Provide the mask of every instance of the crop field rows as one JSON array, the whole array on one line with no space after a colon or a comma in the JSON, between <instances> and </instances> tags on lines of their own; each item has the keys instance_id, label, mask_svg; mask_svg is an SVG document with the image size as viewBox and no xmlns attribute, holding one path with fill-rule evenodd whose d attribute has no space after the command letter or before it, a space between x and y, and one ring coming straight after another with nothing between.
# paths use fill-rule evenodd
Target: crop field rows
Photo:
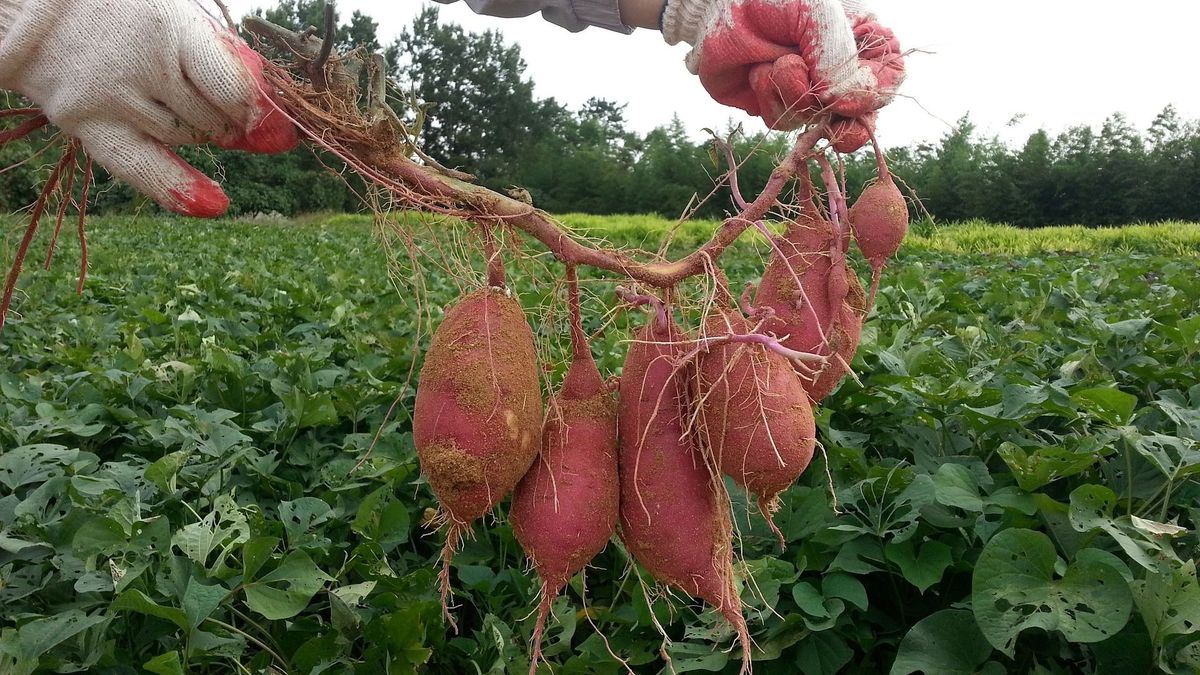
<instances>
[{"instance_id":1,"label":"crop field rows","mask_svg":"<svg viewBox=\"0 0 1200 675\"><path fill-rule=\"evenodd\" d=\"M82 296L74 295L78 255L66 244L48 271L30 261L0 353L0 672L199 673L526 673L537 587L501 507L454 560L458 634L443 624L436 581L440 536L428 527L435 500L420 474L410 433L417 375L432 323L465 286L446 267L427 276L422 298L388 273L389 261L362 216L207 223L174 219L101 218L91 224L92 271ZM740 558L736 574L752 636L756 673L1185 673L1200 670L1200 587L1195 576L1200 513L1200 226L1180 224L1105 230L1021 231L978 223L917 231L889 269L850 379L819 410L822 451L776 515L788 544L784 551L752 507L732 489ZM714 610L654 591L616 540L555 604L543 651L555 673L659 673L666 652L673 672L737 672L740 660L732 629ZM604 376L616 375L640 310L612 312L614 282L584 278L594 352ZM509 278L543 345L565 333L565 313L543 311L563 290L534 263ZM567 216L566 222L594 236L653 250L670 223L655 219ZM722 260L735 288L761 274L765 245L748 241ZM566 355L545 350L546 389L556 387ZM690 223L677 236L683 244L706 236L705 224ZM11 261L16 229L5 227L0 260Z\"/></svg>"}]
</instances>

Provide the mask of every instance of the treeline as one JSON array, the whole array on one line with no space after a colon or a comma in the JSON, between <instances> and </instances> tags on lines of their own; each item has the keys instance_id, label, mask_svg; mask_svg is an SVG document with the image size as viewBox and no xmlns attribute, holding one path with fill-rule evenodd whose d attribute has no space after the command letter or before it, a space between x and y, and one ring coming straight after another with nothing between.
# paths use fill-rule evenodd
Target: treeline
<instances>
[{"instance_id":1,"label":"treeline","mask_svg":"<svg viewBox=\"0 0 1200 675\"><path fill-rule=\"evenodd\" d=\"M594 98L577 109L536 96L519 49L494 32L472 33L439 20L437 11L429 8L385 47L374 20L358 12L339 24L338 43L344 49L359 47L387 53L399 92L428 103L420 142L430 155L477 175L483 183L498 188L527 187L538 206L553 212L681 214L699 199L698 216L719 217L731 207L728 192L713 189L725 168L708 141L691 136L677 118L645 135L630 131L620 103ZM923 209L940 220L984 219L1024 226L1059 224L1109 225L1160 220L1200 220L1200 124L1167 107L1145 131L1134 128L1125 117L1114 115L1099 129L1079 125L1055 136L1039 130L1018 148L981 135L968 117L939 141L889 151L894 171L919 198ZM236 214L359 210L356 178L331 173L336 161L304 149L278 157L258 157L205 148L185 150L185 157L224 181ZM776 160L786 151L788 139L780 134L742 136L735 147L744 192L766 183ZM32 161L0 175L0 210L11 211L33 202L45 162ZM320 23L322 0L284 0L265 17L296 29ZM93 203L95 212L118 212L150 207L141 198L101 176L101 188ZM848 159L847 178L853 193L873 175L872 158L862 153ZM0 167L28 160L44 137L0 147Z\"/></svg>"}]
</instances>

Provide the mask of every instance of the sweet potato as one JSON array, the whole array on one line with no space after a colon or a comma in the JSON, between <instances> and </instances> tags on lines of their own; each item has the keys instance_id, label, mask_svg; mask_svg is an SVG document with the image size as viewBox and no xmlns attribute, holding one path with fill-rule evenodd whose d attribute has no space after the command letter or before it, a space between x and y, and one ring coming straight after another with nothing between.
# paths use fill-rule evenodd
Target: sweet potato
<instances>
[{"instance_id":1,"label":"sweet potato","mask_svg":"<svg viewBox=\"0 0 1200 675\"><path fill-rule=\"evenodd\" d=\"M778 495L792 485L808 466L815 450L816 432L812 406L800 379L787 358L760 345L724 344L701 354L698 363L700 393L703 399L701 420L706 445L722 472L756 496L760 510L783 544L783 536L775 526L772 515L778 506ZM706 324L707 337L748 334L753 327L741 315L727 310L715 313Z\"/></svg>"},{"instance_id":2,"label":"sweet potato","mask_svg":"<svg viewBox=\"0 0 1200 675\"><path fill-rule=\"evenodd\" d=\"M509 493L528 470L540 450L542 415L541 391L533 337L519 303L501 291L490 289L469 294L450 310L435 333L420 376L413 420L413 436L421 465L450 525L443 554L442 588L445 600L449 597L449 561L472 521L485 515Z\"/></svg>"},{"instance_id":3,"label":"sweet potato","mask_svg":"<svg viewBox=\"0 0 1200 675\"><path fill-rule=\"evenodd\" d=\"M875 182L866 188L849 210L849 219L856 243L873 268L882 268L900 249L909 227L909 214L906 200L889 173L885 173Z\"/></svg>"},{"instance_id":4,"label":"sweet potato","mask_svg":"<svg viewBox=\"0 0 1200 675\"><path fill-rule=\"evenodd\" d=\"M909 215L907 202L895 182L887 166L886 160L877 142L872 138L877 161L878 180L866 188L850 210L848 216L852 232L859 248L872 267L872 284L867 307L873 307L878 290L883 270L891 258L898 252L909 229Z\"/></svg>"},{"instance_id":5,"label":"sweet potato","mask_svg":"<svg viewBox=\"0 0 1200 675\"><path fill-rule=\"evenodd\" d=\"M510 520L516 536L543 581L530 672L535 674L541 651L541 639L553 600L567 583L601 551L616 531L619 503L617 457L617 411L615 403L583 339L576 314L572 329L575 339L575 354L561 389L549 408L545 421L541 454L514 492Z\"/></svg>"},{"instance_id":6,"label":"sweet potato","mask_svg":"<svg viewBox=\"0 0 1200 675\"><path fill-rule=\"evenodd\" d=\"M663 313L639 332L628 354L620 382L619 434L620 438L620 535L630 553L656 580L679 589L716 607L737 629L745 654L749 655L749 635L732 579L732 528L728 498L720 478L699 451L686 423L689 404L687 373L678 371L676 362L683 352L681 332L667 313Z\"/></svg>"},{"instance_id":7,"label":"sweet potato","mask_svg":"<svg viewBox=\"0 0 1200 675\"><path fill-rule=\"evenodd\" d=\"M793 350L830 357L830 363L815 375L797 367L811 399L818 403L828 396L847 373L860 339L865 308L865 294L857 277L847 262L845 253L832 225L809 204L801 218L789 223L785 234L775 239L776 252L772 255L755 298L756 306L773 309L775 315L764 328L783 339L783 344Z\"/></svg>"}]
</instances>

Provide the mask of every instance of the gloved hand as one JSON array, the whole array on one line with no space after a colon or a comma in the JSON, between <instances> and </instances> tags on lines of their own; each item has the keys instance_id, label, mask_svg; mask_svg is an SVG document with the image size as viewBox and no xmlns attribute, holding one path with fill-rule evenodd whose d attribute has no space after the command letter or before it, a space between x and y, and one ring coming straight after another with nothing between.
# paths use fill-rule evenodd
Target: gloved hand
<instances>
[{"instance_id":1,"label":"gloved hand","mask_svg":"<svg viewBox=\"0 0 1200 675\"><path fill-rule=\"evenodd\" d=\"M298 144L296 128L270 103L261 57L192 0L0 0L0 88L18 91L39 106L51 122L79 140L97 163L168 209L188 216L215 217L227 211L229 200L218 184L188 165L169 147L214 142L222 147L261 153L284 152Z\"/></svg>"},{"instance_id":2,"label":"gloved hand","mask_svg":"<svg viewBox=\"0 0 1200 675\"><path fill-rule=\"evenodd\" d=\"M896 37L876 20L861 0L668 0L663 17L663 35L670 44L685 42L694 47L686 62L715 100L763 118L772 129L791 130L810 122L822 113L831 113L834 121L832 139L840 151L849 152L867 143L877 111L891 101L904 76L904 63Z\"/></svg>"}]
</instances>

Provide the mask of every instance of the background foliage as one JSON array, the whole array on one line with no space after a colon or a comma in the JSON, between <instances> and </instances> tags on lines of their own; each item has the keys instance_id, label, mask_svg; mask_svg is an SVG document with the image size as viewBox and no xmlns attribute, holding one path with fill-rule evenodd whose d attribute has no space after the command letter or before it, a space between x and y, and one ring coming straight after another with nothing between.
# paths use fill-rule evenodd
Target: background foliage
<instances>
[{"instance_id":1,"label":"background foliage","mask_svg":"<svg viewBox=\"0 0 1200 675\"><path fill-rule=\"evenodd\" d=\"M692 137L676 118L643 135L628 129L622 102L594 99L575 109L536 95L518 46L506 44L498 32L468 33L458 26L439 22L436 9L428 9L394 39L379 35L376 22L358 11L339 24L338 43L342 49L361 47L387 53L400 96L414 93L429 104L431 113L421 141L433 157L478 174L483 182L498 189L520 184L530 190L536 204L552 212L581 211L594 214L654 213L677 218L695 194L708 195L723 169L712 162L705 140ZM1168 107L1143 131L1116 114L1097 129L1079 125L1056 135L1039 130L1016 148L981 135L969 118L960 119L942 139L910 147L890 149L893 169L921 199L928 212L945 222L975 218L1027 227L1047 225L1106 225L1172 220L1200 221L1200 125ZM210 174L237 177L227 182L235 214L278 213L286 215L357 208L351 189L322 168L339 164L305 149L283 157L255 157L209 149L190 149L185 155ZM749 158L740 173L748 193L765 184L787 141L783 136L752 135L738 142L738 158ZM10 212L34 201L38 163L0 176L0 212ZM296 29L321 23L321 0L285 0L264 15L273 21ZM125 213L148 206L127 189L103 179L96 212ZM853 194L875 173L869 156L852 156L846 171ZM4 167L30 154L36 142L0 148ZM729 201L723 191L699 210L702 217L720 217Z\"/></svg>"},{"instance_id":2,"label":"background foliage","mask_svg":"<svg viewBox=\"0 0 1200 675\"><path fill-rule=\"evenodd\" d=\"M26 277L16 319L0 340L0 672L195 673L524 673L536 586L501 511L454 562L461 634L449 634L441 620L433 576L439 538L423 526L433 499L419 473L406 418L414 400L409 375L425 345L407 304L390 286L382 253L362 218L341 217L304 223L206 223L169 219L102 219L93 223L94 273L82 298L72 294L75 260L64 250L51 270ZM838 500L835 513L821 458L784 499L785 552L740 498L735 503L744 561L737 570L755 641L757 673L1190 673L1200 666L1200 591L1195 572L1200 423L1200 315L1200 227L1182 225L1105 233L1063 230L1063 248L1031 249L1045 234L973 225L915 236L890 271L855 366L862 383L846 382L823 409L818 422ZM647 601L638 576L614 542L583 580L558 601L546 649L556 673L620 673L616 652L639 674L663 669L652 612L667 629L675 672L737 672L730 628L712 612L682 599ZM574 224L628 246L657 241L665 221L577 217ZM603 370L616 374L637 312L620 316L593 341ZM748 240L725 260L734 282L757 279L766 247ZM552 300L555 279L528 270L514 277L520 298L533 310ZM589 329L595 332L612 284L588 279ZM452 302L459 282L432 274L431 301ZM533 328L551 343L564 329L547 319ZM707 234L698 223L681 232L681 245ZM370 460L353 470L381 431ZM397 396L399 415L384 422Z\"/></svg>"}]
</instances>

